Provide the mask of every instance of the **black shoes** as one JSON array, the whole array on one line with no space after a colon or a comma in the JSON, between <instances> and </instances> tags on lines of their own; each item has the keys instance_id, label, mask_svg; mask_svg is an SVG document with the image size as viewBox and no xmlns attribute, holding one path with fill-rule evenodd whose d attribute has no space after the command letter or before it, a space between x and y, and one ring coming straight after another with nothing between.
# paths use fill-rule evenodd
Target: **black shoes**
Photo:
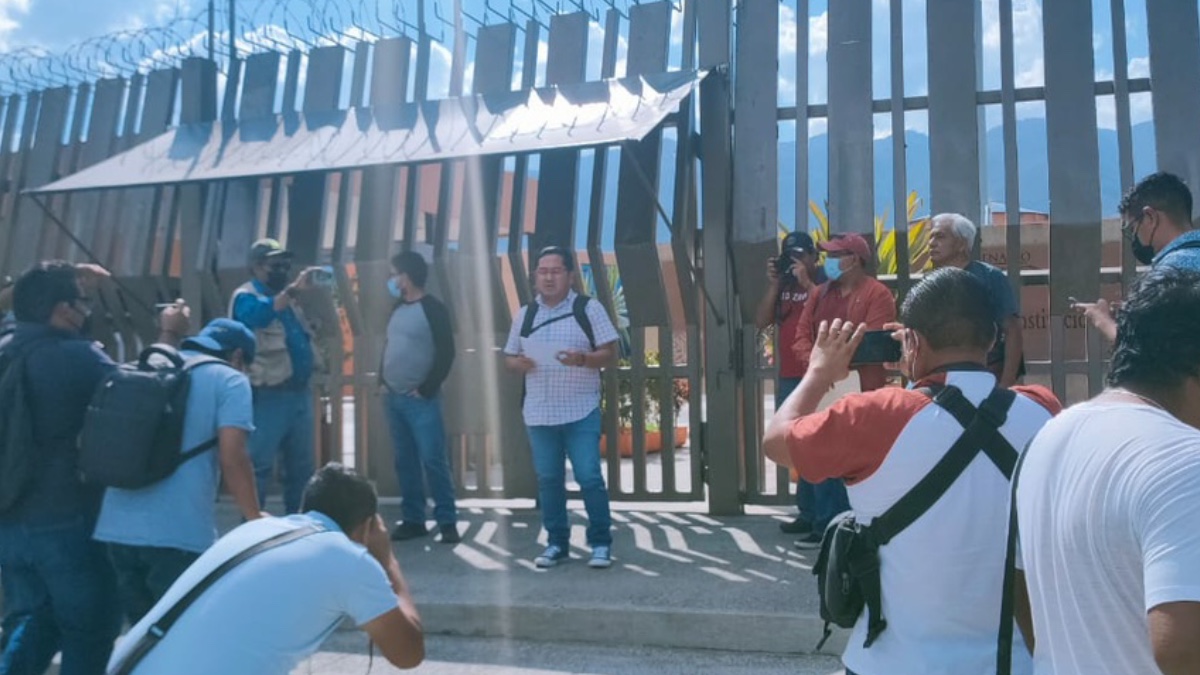
<instances>
[{"instance_id":1,"label":"black shoes","mask_svg":"<svg viewBox=\"0 0 1200 675\"><path fill-rule=\"evenodd\" d=\"M815 532L811 532L806 535L794 541L794 548L801 550L811 550L818 549L822 546L823 537Z\"/></svg>"},{"instance_id":2,"label":"black shoes","mask_svg":"<svg viewBox=\"0 0 1200 675\"><path fill-rule=\"evenodd\" d=\"M439 542L445 544L456 544L462 541L456 525L451 524L449 525L443 525L439 527L441 536L440 537Z\"/></svg>"},{"instance_id":3,"label":"black shoes","mask_svg":"<svg viewBox=\"0 0 1200 675\"><path fill-rule=\"evenodd\" d=\"M800 516L790 522L778 524L782 533L794 535L802 535L812 532L811 522Z\"/></svg>"},{"instance_id":4,"label":"black shoes","mask_svg":"<svg viewBox=\"0 0 1200 675\"><path fill-rule=\"evenodd\" d=\"M408 522L401 522L395 527L390 536L391 540L396 542L409 540L425 536L429 533L426 527L423 523Z\"/></svg>"}]
</instances>

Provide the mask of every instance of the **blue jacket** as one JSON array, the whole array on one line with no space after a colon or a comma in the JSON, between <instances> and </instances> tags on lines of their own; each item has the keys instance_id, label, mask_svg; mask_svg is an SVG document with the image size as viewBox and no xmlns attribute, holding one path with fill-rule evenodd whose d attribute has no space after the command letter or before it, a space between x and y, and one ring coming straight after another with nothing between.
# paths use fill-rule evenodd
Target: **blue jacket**
<instances>
[{"instance_id":1,"label":"blue jacket","mask_svg":"<svg viewBox=\"0 0 1200 675\"><path fill-rule=\"evenodd\" d=\"M8 345L18 346L31 340L45 339L44 344L36 346L26 359L27 391L31 399L27 403L32 412L33 433L36 450L33 482L15 507L0 518L2 522L32 525L50 525L68 521L82 516L92 523L98 512L103 489L97 486L85 485L79 480L77 467L78 441L83 425L87 407L98 384L116 365L96 342L43 324L18 323L13 334L0 342L0 349Z\"/></svg>"}]
</instances>

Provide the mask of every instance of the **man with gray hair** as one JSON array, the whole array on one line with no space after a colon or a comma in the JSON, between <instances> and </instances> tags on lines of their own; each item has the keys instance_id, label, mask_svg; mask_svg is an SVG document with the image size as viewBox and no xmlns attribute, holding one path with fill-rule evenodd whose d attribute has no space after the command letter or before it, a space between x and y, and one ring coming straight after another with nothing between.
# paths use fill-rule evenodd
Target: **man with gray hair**
<instances>
[{"instance_id":1,"label":"man with gray hair","mask_svg":"<svg viewBox=\"0 0 1200 675\"><path fill-rule=\"evenodd\" d=\"M992 265L971 258L977 234L977 226L961 214L944 213L933 216L929 241L930 259L934 268L955 267L966 270L978 278L988 290L997 326L996 341L988 355L987 367L996 376L1000 387L1012 387L1024 373L1022 321L1017 296L1013 291L1004 272Z\"/></svg>"}]
</instances>

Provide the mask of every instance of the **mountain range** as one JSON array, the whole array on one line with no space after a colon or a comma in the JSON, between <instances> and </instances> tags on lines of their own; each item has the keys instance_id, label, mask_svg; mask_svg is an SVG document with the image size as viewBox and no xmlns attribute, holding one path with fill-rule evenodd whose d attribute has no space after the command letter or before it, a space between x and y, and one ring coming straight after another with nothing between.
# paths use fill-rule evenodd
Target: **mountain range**
<instances>
[{"instance_id":1,"label":"mountain range","mask_svg":"<svg viewBox=\"0 0 1200 675\"><path fill-rule=\"evenodd\" d=\"M1017 136L1021 208L1026 211L1049 212L1049 193L1046 126L1044 118L1028 118L1017 121ZM1098 133L1099 171L1102 216L1115 216L1122 195L1116 130L1100 129ZM916 191L923 203L918 215L928 215L930 191L929 156L929 135L911 130L905 133L907 192ZM778 198L779 220L790 230L795 225L794 206L796 191L796 141L781 141L778 146L779 186ZM892 174L893 143L890 135L874 141L874 210L876 214L892 213ZM988 129L986 136L987 199L995 210L1004 210L1005 182L1002 127ZM809 138L809 199L822 206L828 192L828 175L825 169L828 152L828 136L823 134ZM1153 123L1147 122L1132 127L1135 178L1156 170L1156 158ZM612 152L606 168L607 184L604 207L605 229L602 247L612 250L619 165L616 152ZM579 166L580 184L576 228L579 247L585 246L588 208L587 198L592 172L593 154L584 151ZM669 213L671 209L676 142L669 136L663 136L662 170L659 190L661 203ZM658 229L660 242L669 242L669 231L660 218ZM530 170L536 177L536 163ZM893 226L890 216L886 227Z\"/></svg>"}]
</instances>

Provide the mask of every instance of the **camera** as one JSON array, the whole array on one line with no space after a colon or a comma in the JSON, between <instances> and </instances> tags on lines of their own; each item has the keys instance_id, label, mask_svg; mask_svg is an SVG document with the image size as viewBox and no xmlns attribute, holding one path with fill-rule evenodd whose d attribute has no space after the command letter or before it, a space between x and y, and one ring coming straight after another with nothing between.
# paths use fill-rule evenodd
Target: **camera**
<instances>
[{"instance_id":1,"label":"camera","mask_svg":"<svg viewBox=\"0 0 1200 675\"><path fill-rule=\"evenodd\" d=\"M322 267L314 268L309 272L310 276L310 280L314 285L322 287L332 287L334 284L334 272L332 267L326 266Z\"/></svg>"},{"instance_id":2,"label":"camera","mask_svg":"<svg viewBox=\"0 0 1200 675\"><path fill-rule=\"evenodd\" d=\"M788 277L792 276L791 268L795 263L794 259L790 255L793 251L787 250L783 250L775 262L777 273L782 277ZM798 255L800 251L795 251Z\"/></svg>"}]
</instances>

